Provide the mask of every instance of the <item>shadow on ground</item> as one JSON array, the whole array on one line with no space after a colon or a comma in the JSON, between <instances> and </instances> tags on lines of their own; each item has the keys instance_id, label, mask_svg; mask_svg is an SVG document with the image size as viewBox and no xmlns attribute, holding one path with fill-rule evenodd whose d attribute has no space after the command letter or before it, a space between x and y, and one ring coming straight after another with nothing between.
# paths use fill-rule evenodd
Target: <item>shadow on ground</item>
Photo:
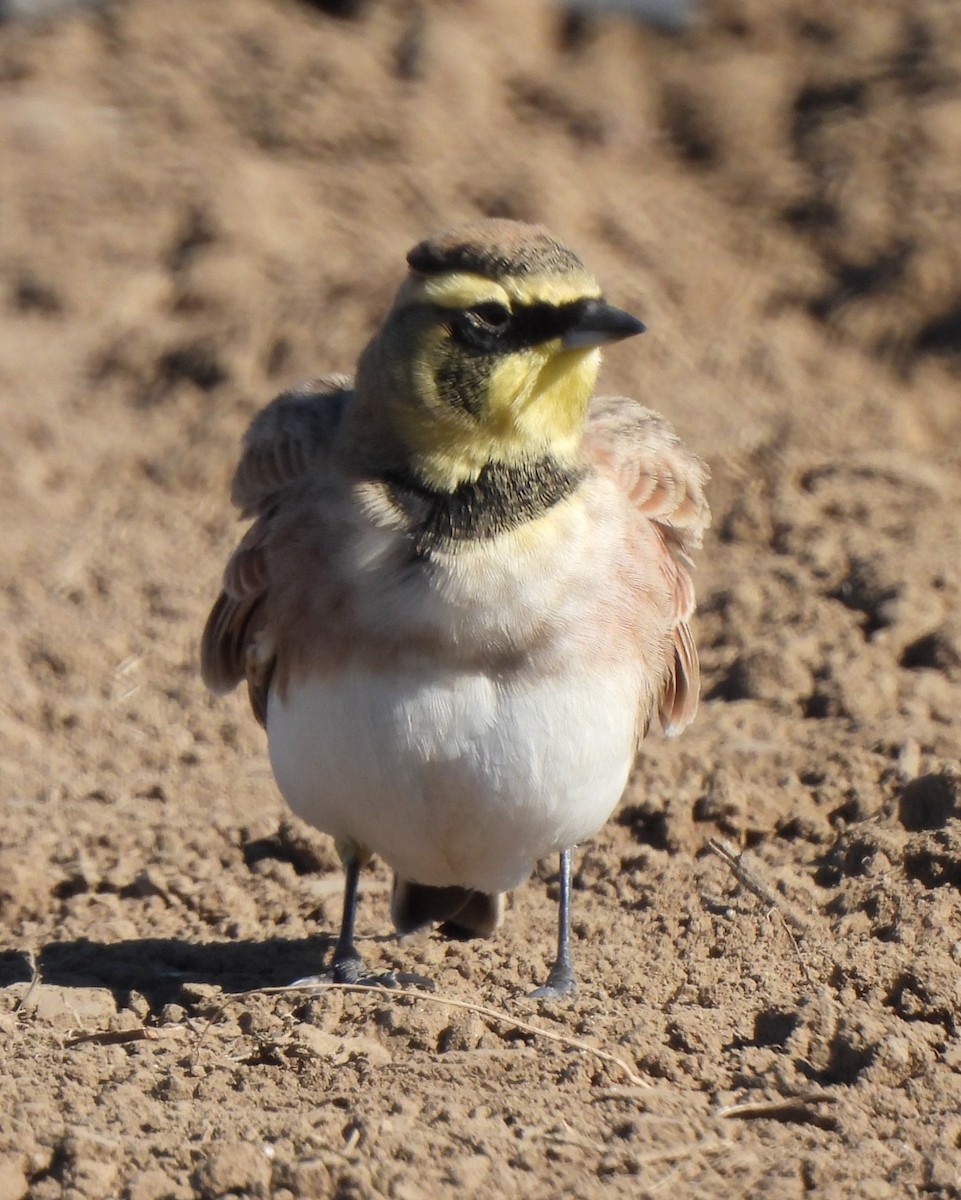
<instances>
[{"instance_id":1,"label":"shadow on ground","mask_svg":"<svg viewBox=\"0 0 961 1200\"><path fill-rule=\"evenodd\" d=\"M194 943L179 939L145 938L106 944L84 939L48 943L36 958L36 967L42 984L64 987L102 987L111 990L119 1006L126 1006L132 993L142 994L155 1011L176 1000L185 984L210 984L230 993L286 985L298 978L320 972L334 938L324 935L306 939L271 938L257 941ZM7 951L0 955L0 988L32 980L33 972L29 956L20 951Z\"/></svg>"}]
</instances>

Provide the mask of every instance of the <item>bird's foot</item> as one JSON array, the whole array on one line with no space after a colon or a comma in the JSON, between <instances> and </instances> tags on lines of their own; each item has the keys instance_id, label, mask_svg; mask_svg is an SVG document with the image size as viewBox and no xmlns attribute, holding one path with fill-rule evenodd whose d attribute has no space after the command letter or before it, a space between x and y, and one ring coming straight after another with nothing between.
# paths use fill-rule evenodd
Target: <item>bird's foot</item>
<instances>
[{"instance_id":1,"label":"bird's foot","mask_svg":"<svg viewBox=\"0 0 961 1200\"><path fill-rule=\"evenodd\" d=\"M381 987L389 989L408 988L415 988L428 991L435 991L435 984L429 978L413 973L394 971L375 973L368 972L362 959L357 954L336 958L332 963L330 969L322 974L301 978L293 982L290 986L308 988L336 984L356 985L362 987Z\"/></svg>"},{"instance_id":2,"label":"bird's foot","mask_svg":"<svg viewBox=\"0 0 961 1200\"><path fill-rule=\"evenodd\" d=\"M425 977L415 973L396 971L369 973L359 955L355 953L341 958L335 957L332 966L332 981L336 983L351 984L362 986L391 988L391 989L411 987L431 991L435 989L434 983Z\"/></svg>"},{"instance_id":3,"label":"bird's foot","mask_svg":"<svg viewBox=\"0 0 961 1200\"><path fill-rule=\"evenodd\" d=\"M539 1000L553 1000L572 995L577 991L576 977L573 970L569 963L558 962L553 965L545 985L535 989L527 994L528 998Z\"/></svg>"},{"instance_id":4,"label":"bird's foot","mask_svg":"<svg viewBox=\"0 0 961 1200\"><path fill-rule=\"evenodd\" d=\"M353 982L365 986L376 986L391 989L406 989L410 988L430 992L436 991L436 985L431 979L413 972L390 971L361 977Z\"/></svg>"}]
</instances>

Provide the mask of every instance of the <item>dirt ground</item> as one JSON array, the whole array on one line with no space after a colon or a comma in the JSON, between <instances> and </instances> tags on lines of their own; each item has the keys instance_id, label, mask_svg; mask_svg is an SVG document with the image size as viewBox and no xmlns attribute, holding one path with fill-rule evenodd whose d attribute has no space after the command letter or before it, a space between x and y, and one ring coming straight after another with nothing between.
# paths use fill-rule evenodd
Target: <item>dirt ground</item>
<instances>
[{"instance_id":1,"label":"dirt ground","mask_svg":"<svg viewBox=\"0 0 961 1200\"><path fill-rule=\"evenodd\" d=\"M0 23L0 647L3 664L0 867L0 1198L417 1197L949 1197L961 1195L961 451L961 9L942 0L713 0L687 33L672 38L618 18L564 24L546 2L370 0L340 18L296 0L122 0L41 21ZM577 863L574 921L580 994L540 1008L522 996L544 974L556 921L554 864L513 896L505 927L487 943L389 937L386 870L364 872L361 930L368 960L433 976L434 998L269 991L319 967L338 919L341 879L332 847L285 815L243 697L209 698L197 677L197 638L238 527L226 496L239 438L252 413L280 388L322 370L349 369L401 276L405 249L428 232L480 213L542 220L583 255L616 303L640 313L650 332L611 354L604 383L662 409L712 466L715 522L696 571L705 699L696 724L680 740L647 740L621 809ZM732 863L707 848L715 838L744 856Z\"/></svg>"}]
</instances>

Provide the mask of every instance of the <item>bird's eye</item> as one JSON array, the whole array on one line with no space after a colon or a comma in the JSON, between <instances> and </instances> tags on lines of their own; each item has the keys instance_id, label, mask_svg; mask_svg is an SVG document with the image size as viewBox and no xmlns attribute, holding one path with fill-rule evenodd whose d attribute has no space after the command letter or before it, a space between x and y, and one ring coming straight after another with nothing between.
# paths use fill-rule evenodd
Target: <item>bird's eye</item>
<instances>
[{"instance_id":1,"label":"bird's eye","mask_svg":"<svg viewBox=\"0 0 961 1200\"><path fill-rule=\"evenodd\" d=\"M472 323L496 332L505 331L510 321L511 315L508 308L498 302L492 301L478 304L467 310L467 315Z\"/></svg>"}]
</instances>

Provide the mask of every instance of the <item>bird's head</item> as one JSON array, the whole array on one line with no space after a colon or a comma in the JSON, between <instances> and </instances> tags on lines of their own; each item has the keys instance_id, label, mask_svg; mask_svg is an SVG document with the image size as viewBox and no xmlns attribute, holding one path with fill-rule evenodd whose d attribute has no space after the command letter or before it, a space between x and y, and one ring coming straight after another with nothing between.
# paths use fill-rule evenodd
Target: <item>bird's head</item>
<instances>
[{"instance_id":1,"label":"bird's head","mask_svg":"<svg viewBox=\"0 0 961 1200\"><path fill-rule=\"evenodd\" d=\"M601 346L644 331L641 321L604 301L599 286L574 253L562 246L540 227L507 220L488 220L449 231L421 242L408 253L409 273L381 329L362 355L358 370L358 391L366 397L367 418L385 426L384 431L403 453L405 467L430 487L448 490L475 479L490 464L520 465L550 458L563 465L576 459L587 408L596 380Z\"/></svg>"}]
</instances>

